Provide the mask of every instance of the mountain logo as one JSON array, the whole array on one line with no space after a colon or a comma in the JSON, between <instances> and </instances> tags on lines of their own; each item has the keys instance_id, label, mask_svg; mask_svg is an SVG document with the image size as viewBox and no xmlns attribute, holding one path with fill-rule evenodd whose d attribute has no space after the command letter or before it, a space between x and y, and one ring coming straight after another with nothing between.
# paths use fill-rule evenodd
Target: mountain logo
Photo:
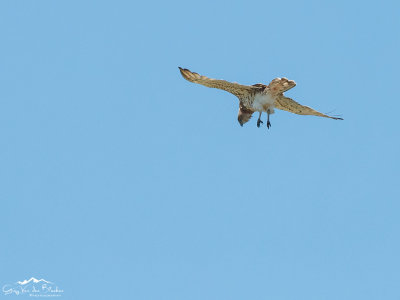
<instances>
[{"instance_id":1,"label":"mountain logo","mask_svg":"<svg viewBox=\"0 0 400 300\"><path fill-rule=\"evenodd\" d=\"M17 281L17 284L21 285L25 285L31 282L36 283L38 283L42 282L52 284L52 282L44 280L45 279L41 279L39 280L33 277L32 276L29 280L19 281Z\"/></svg>"},{"instance_id":2,"label":"mountain logo","mask_svg":"<svg viewBox=\"0 0 400 300\"><path fill-rule=\"evenodd\" d=\"M25 279L21 281L18 281L12 284L5 284L2 289L3 295L22 295L38 297L57 297L61 296L64 291L57 285L52 282L42 278L38 279L34 277L29 278L31 279Z\"/></svg>"}]
</instances>

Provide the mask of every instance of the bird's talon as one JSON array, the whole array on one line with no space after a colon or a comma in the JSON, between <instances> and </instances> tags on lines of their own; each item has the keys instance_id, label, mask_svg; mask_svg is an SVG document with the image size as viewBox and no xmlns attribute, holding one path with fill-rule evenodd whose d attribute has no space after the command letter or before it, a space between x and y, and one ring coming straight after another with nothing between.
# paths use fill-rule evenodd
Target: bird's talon
<instances>
[{"instance_id":1,"label":"bird's talon","mask_svg":"<svg viewBox=\"0 0 400 300\"><path fill-rule=\"evenodd\" d=\"M263 124L263 120L262 122L259 118L257 121L257 126L259 129L261 123L262 124Z\"/></svg>"},{"instance_id":2,"label":"bird's talon","mask_svg":"<svg viewBox=\"0 0 400 300\"><path fill-rule=\"evenodd\" d=\"M271 124L268 120L267 125L268 130L271 126Z\"/></svg>"}]
</instances>

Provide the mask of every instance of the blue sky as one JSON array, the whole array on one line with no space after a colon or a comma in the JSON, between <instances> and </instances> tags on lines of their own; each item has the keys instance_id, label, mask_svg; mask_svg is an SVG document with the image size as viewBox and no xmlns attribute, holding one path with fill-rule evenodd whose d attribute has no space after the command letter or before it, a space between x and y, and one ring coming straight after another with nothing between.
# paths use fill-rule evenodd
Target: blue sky
<instances>
[{"instance_id":1,"label":"blue sky","mask_svg":"<svg viewBox=\"0 0 400 300\"><path fill-rule=\"evenodd\" d=\"M38 1L2 1L0 5L0 150L1 210L0 285L35 277L56 282L64 291L62 299L329 299L399 299L400 253L399 155L400 151L398 115L400 108L398 93L400 38L399 3L394 1L201 1ZM272 128L256 128L256 116L242 128L237 121L238 100L228 93L187 82L179 74L178 65L208 76L247 84L268 83L275 77L288 77L298 83L287 95L322 112L343 115L344 122L277 111L271 118ZM1 294L3 298L23 297Z\"/></svg>"}]
</instances>

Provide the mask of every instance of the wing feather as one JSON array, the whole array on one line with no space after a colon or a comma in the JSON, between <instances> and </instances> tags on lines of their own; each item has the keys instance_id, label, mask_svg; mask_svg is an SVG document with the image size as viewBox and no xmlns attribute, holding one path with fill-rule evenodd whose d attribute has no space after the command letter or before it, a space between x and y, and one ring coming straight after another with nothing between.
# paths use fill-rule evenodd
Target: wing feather
<instances>
[{"instance_id":1,"label":"wing feather","mask_svg":"<svg viewBox=\"0 0 400 300\"><path fill-rule=\"evenodd\" d=\"M181 73L184 78L189 81L195 83L203 85L207 87L220 89L228 92L236 96L240 99L242 99L246 97L255 90L258 88L250 86L233 83L223 80L219 80L206 77L194 72L189 71L191 70L181 68L179 67Z\"/></svg>"},{"instance_id":2,"label":"wing feather","mask_svg":"<svg viewBox=\"0 0 400 300\"><path fill-rule=\"evenodd\" d=\"M304 106L298 103L292 99L282 95L276 98L275 107L278 109L284 110L293 113L301 115L312 115L329 118L337 120L343 120L342 118L329 116L319 112L307 106Z\"/></svg>"}]
</instances>

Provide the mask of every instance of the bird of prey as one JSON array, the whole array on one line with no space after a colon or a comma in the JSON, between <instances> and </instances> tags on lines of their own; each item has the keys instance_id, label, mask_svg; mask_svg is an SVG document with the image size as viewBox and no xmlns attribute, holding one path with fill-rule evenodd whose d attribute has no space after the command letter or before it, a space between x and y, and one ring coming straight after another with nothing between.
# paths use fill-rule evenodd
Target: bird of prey
<instances>
[{"instance_id":1,"label":"bird of prey","mask_svg":"<svg viewBox=\"0 0 400 300\"><path fill-rule=\"evenodd\" d=\"M311 115L329 118L337 120L344 120L341 118L330 116L319 112L307 106L303 106L292 99L285 96L283 93L296 86L295 82L286 78L276 78L271 81L269 85L265 85L260 83L249 86L236 83L232 83L224 80L219 80L206 77L186 69L179 67L180 72L185 79L191 82L200 84L207 87L221 89L229 92L239 98L239 106L238 121L241 126L250 120L254 112L259 112L259 117L257 121L257 128L262 124L261 117L262 112L267 112L267 128L271 128L270 115L274 113L274 108L283 110L300 115Z\"/></svg>"}]
</instances>

